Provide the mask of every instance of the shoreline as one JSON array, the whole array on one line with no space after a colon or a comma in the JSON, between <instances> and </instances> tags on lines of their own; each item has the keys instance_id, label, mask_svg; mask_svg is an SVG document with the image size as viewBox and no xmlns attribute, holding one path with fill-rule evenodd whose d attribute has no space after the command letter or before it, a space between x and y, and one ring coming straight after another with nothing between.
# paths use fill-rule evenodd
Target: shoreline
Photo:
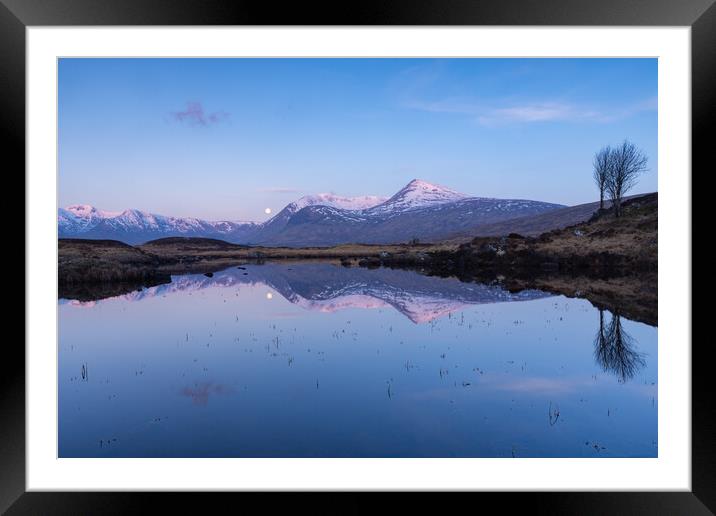
<instances>
[{"instance_id":1,"label":"shoreline","mask_svg":"<svg viewBox=\"0 0 716 516\"><path fill-rule=\"evenodd\" d=\"M423 267L397 266L380 265L380 267L412 271L418 274L447 278L454 278L467 283L478 283L498 286L514 294L524 290L537 290L566 297L585 299L598 309L612 312L633 320L658 327L658 293L656 273L629 274L625 273L610 275L592 275L537 271L522 271L518 274L507 276L487 270L460 274L448 273L443 270L438 271ZM141 281L90 282L60 284L58 293L60 298L82 301L93 301L117 296L172 282L172 275L203 274L210 277L216 272L248 264L259 265L266 263L299 263L314 262L331 264L337 267L355 267L339 260L321 259L304 260L298 259L283 260L245 260L239 263L217 265L211 270L189 271L185 270ZM379 268L373 265L361 265L365 268Z\"/></svg>"},{"instance_id":2,"label":"shoreline","mask_svg":"<svg viewBox=\"0 0 716 516\"><path fill-rule=\"evenodd\" d=\"M586 222L546 232L536 237L513 234L497 237L477 237L466 243L445 242L436 244L347 244L330 247L287 248L283 247L251 247L210 239L169 237L134 246L110 240L59 239L59 243L58 278L60 296L73 295L85 300L115 292L124 292L170 282L173 274L210 274L233 266L270 261L318 261L348 267L387 267L413 270L422 274L457 278L464 281L500 284L512 291L534 288L573 297L584 297L594 304L655 325L657 321L658 219L658 196L653 194L628 200L623 205L624 214L616 219L609 209L598 211Z\"/></svg>"}]
</instances>

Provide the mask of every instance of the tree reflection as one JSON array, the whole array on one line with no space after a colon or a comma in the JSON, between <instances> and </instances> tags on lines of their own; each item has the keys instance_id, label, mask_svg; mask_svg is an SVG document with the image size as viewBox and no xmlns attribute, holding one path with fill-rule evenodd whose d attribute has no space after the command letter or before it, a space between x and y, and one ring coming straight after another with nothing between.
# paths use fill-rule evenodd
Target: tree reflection
<instances>
[{"instance_id":1,"label":"tree reflection","mask_svg":"<svg viewBox=\"0 0 716 516\"><path fill-rule=\"evenodd\" d=\"M619 312L612 313L609 323L605 324L604 310L599 309L600 320L599 329L595 337L595 359L605 372L615 373L621 383L633 378L636 373L645 365L643 354L637 351L635 345L635 340L624 330Z\"/></svg>"}]
</instances>

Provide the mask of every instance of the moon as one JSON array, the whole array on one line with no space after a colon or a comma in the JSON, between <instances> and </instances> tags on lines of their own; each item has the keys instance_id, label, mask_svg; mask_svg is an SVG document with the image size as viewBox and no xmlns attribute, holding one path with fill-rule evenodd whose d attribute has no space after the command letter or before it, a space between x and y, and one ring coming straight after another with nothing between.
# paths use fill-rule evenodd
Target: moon
<instances>
[{"instance_id":1,"label":"moon","mask_svg":"<svg viewBox=\"0 0 716 516\"><path fill-rule=\"evenodd\" d=\"M273 294L270 292L266 294L266 298L270 300L271 299L273 298Z\"/></svg>"},{"instance_id":2,"label":"moon","mask_svg":"<svg viewBox=\"0 0 716 516\"><path fill-rule=\"evenodd\" d=\"M264 214L271 214L272 211L271 208L265 208L264 212L266 213Z\"/></svg>"}]
</instances>

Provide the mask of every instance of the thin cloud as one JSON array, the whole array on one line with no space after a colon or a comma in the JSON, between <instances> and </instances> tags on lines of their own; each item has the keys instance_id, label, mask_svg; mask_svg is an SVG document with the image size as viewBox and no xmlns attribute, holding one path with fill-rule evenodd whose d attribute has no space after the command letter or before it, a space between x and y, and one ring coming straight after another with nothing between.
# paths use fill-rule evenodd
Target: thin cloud
<instances>
[{"instance_id":1,"label":"thin cloud","mask_svg":"<svg viewBox=\"0 0 716 516\"><path fill-rule=\"evenodd\" d=\"M493 109L484 114L479 116L477 120L484 125L492 125L502 123L529 123L538 122L561 121L599 120L603 115L596 111L564 103L552 102L547 103L525 104Z\"/></svg>"},{"instance_id":2,"label":"thin cloud","mask_svg":"<svg viewBox=\"0 0 716 516\"><path fill-rule=\"evenodd\" d=\"M425 101L415 100L404 103L405 108L434 113L446 113L472 115L476 116L485 111L485 106L473 101L469 101L457 99L444 99L436 101Z\"/></svg>"},{"instance_id":3,"label":"thin cloud","mask_svg":"<svg viewBox=\"0 0 716 516\"><path fill-rule=\"evenodd\" d=\"M266 193L277 193L282 194L287 193L296 194L301 193L301 190L295 188L285 187L270 187L266 188L259 189L259 192Z\"/></svg>"},{"instance_id":4,"label":"thin cloud","mask_svg":"<svg viewBox=\"0 0 716 516\"><path fill-rule=\"evenodd\" d=\"M478 123L488 126L511 124L560 121L588 121L606 123L621 120L635 115L642 112L656 110L657 106L656 98L650 98L621 108L611 109L597 109L572 103L552 101L515 103L508 105L498 105L461 99L445 99L431 102L413 101L405 104L406 108L435 113L442 113L464 115L474 118Z\"/></svg>"},{"instance_id":5,"label":"thin cloud","mask_svg":"<svg viewBox=\"0 0 716 516\"><path fill-rule=\"evenodd\" d=\"M229 114L223 111L212 112L210 113L206 112L200 102L187 102L186 108L185 110L172 113L172 119L177 122L193 126L207 126L216 124L228 120Z\"/></svg>"}]
</instances>

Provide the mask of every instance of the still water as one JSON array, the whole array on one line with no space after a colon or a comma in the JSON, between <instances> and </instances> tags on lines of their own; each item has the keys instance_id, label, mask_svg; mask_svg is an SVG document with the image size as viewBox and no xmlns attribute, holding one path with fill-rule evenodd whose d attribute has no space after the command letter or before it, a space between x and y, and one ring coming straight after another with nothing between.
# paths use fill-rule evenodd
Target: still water
<instances>
[{"instance_id":1,"label":"still water","mask_svg":"<svg viewBox=\"0 0 716 516\"><path fill-rule=\"evenodd\" d=\"M403 270L347 268L325 263L266 264L231 268L213 275L175 275L168 284L94 302L59 299L59 457L657 457L657 329L593 307L588 301L532 291L511 294L502 288L433 277Z\"/></svg>"}]
</instances>

